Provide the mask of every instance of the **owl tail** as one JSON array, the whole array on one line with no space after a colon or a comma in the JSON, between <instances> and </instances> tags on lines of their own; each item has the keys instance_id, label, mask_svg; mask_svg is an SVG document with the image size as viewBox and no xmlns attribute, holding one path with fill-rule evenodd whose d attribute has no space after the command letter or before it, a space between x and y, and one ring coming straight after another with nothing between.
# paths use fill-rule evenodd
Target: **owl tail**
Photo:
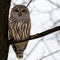
<instances>
[{"instance_id":1,"label":"owl tail","mask_svg":"<svg viewBox=\"0 0 60 60\"><path fill-rule=\"evenodd\" d=\"M17 58L21 59L21 57L22 59L24 54L23 53L27 46L28 42L29 41L24 41L26 42L16 43L12 45L12 46L16 54Z\"/></svg>"}]
</instances>

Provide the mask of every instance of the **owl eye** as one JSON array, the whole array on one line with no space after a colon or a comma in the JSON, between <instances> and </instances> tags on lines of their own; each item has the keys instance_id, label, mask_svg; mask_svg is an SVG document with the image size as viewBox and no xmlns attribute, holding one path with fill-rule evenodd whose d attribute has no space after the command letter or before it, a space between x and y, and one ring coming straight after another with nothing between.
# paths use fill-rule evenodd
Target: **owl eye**
<instances>
[{"instance_id":1,"label":"owl eye","mask_svg":"<svg viewBox=\"0 0 60 60\"><path fill-rule=\"evenodd\" d=\"M21 12L25 12L27 11L23 9L22 11L21 9Z\"/></svg>"},{"instance_id":2,"label":"owl eye","mask_svg":"<svg viewBox=\"0 0 60 60\"><path fill-rule=\"evenodd\" d=\"M19 12L19 10L17 9L14 10L17 12Z\"/></svg>"}]
</instances>

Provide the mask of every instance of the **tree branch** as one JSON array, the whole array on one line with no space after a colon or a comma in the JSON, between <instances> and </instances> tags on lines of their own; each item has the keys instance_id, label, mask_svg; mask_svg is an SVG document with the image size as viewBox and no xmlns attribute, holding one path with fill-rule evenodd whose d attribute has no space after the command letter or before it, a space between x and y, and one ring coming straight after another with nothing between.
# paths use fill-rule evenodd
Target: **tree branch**
<instances>
[{"instance_id":1,"label":"tree branch","mask_svg":"<svg viewBox=\"0 0 60 60\"><path fill-rule=\"evenodd\" d=\"M33 1L31 0L30 0L28 4L26 5L29 6L29 4Z\"/></svg>"},{"instance_id":2,"label":"tree branch","mask_svg":"<svg viewBox=\"0 0 60 60\"><path fill-rule=\"evenodd\" d=\"M30 36L23 40L18 41L14 41L14 39L12 37L11 40L9 40L9 44L11 44L23 42L27 41L38 38L45 36L52 33L60 30L60 26L57 26L57 27L44 31L44 32L33 35Z\"/></svg>"}]
</instances>

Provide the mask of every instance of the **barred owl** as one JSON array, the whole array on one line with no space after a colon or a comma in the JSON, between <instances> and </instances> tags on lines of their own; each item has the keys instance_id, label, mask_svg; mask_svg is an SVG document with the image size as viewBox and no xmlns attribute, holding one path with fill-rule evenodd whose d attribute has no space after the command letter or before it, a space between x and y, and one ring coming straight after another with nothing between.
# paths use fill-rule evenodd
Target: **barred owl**
<instances>
[{"instance_id":1,"label":"barred owl","mask_svg":"<svg viewBox=\"0 0 60 60\"><path fill-rule=\"evenodd\" d=\"M16 5L16 6L12 8L11 13L9 20L9 26L8 24L9 28L9 34L8 32L10 40L11 38L15 38L13 39L19 41L19 40L23 40L29 36L30 35L31 23L29 11L27 7L23 5ZM26 48L28 41L24 41L26 42L16 43L15 42L12 46L15 52L17 57L20 58L24 57L23 56L23 53Z\"/></svg>"}]
</instances>

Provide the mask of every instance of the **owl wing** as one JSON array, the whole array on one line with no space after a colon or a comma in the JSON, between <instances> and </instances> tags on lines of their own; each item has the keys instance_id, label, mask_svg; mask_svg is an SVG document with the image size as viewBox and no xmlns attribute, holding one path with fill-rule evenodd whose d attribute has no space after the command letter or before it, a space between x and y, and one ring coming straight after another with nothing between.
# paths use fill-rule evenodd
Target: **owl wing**
<instances>
[{"instance_id":1,"label":"owl wing","mask_svg":"<svg viewBox=\"0 0 60 60\"><path fill-rule=\"evenodd\" d=\"M20 37L20 39L24 39L28 37L30 34L31 27L31 23L30 20L28 20L24 22L24 21L18 23L17 31Z\"/></svg>"},{"instance_id":2,"label":"owl wing","mask_svg":"<svg viewBox=\"0 0 60 60\"><path fill-rule=\"evenodd\" d=\"M25 21L27 20L18 22L13 22L9 23L9 36L10 38L14 38L14 40L20 40L24 39L30 35L31 25L31 23L30 18L29 20Z\"/></svg>"}]
</instances>

